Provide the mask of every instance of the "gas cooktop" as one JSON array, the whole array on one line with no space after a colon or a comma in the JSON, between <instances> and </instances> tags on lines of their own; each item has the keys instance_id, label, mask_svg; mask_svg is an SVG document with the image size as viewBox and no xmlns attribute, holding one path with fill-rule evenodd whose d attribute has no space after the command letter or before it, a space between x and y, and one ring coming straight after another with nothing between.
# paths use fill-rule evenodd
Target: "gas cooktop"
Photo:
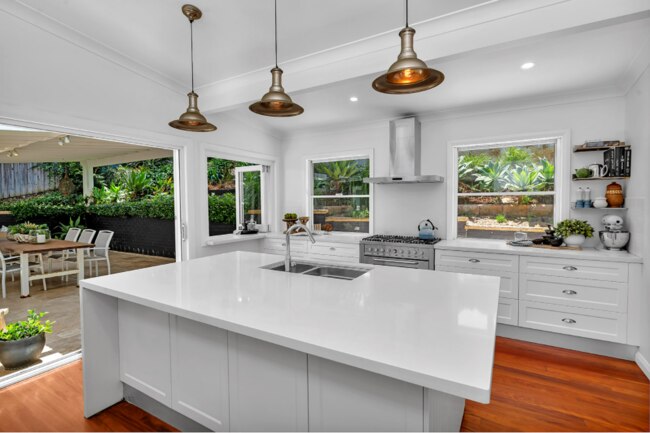
<instances>
[{"instance_id":1,"label":"gas cooktop","mask_svg":"<svg viewBox=\"0 0 650 433\"><path fill-rule=\"evenodd\" d=\"M424 240L414 236L383 235L374 235L362 239L363 242L393 243L410 244L428 245L432 245L442 240L438 238L432 239Z\"/></svg>"}]
</instances>

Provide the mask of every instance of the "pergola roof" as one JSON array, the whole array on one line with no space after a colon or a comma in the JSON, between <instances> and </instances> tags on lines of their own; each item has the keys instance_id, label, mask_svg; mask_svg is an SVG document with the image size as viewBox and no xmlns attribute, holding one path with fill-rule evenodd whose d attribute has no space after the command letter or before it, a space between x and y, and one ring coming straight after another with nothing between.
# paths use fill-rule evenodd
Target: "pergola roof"
<instances>
[{"instance_id":1,"label":"pergola roof","mask_svg":"<svg viewBox=\"0 0 650 433\"><path fill-rule=\"evenodd\" d=\"M93 166L107 165L144 160L172 157L172 150L146 147L118 142L102 140L71 135L69 144L59 145L59 140L67 134L39 131L22 128L10 127L0 125L0 163L55 162L92 162ZM14 150L19 155L10 157L9 153Z\"/></svg>"}]
</instances>

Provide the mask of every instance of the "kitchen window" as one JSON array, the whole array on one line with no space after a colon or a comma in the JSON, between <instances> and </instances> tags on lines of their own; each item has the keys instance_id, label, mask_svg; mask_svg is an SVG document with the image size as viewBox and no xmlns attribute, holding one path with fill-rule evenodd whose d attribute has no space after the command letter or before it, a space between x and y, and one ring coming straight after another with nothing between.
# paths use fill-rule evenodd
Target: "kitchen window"
<instances>
[{"instance_id":1,"label":"kitchen window","mask_svg":"<svg viewBox=\"0 0 650 433\"><path fill-rule=\"evenodd\" d=\"M265 201L265 190L269 170L269 166L218 158L208 157L207 162L208 186L208 205L209 235L213 236L231 233L239 226L244 224L252 219L259 225L269 224Z\"/></svg>"},{"instance_id":2,"label":"kitchen window","mask_svg":"<svg viewBox=\"0 0 650 433\"><path fill-rule=\"evenodd\" d=\"M314 230L359 233L371 233L371 185L363 182L363 178L370 176L371 165L370 156L354 156L308 161L309 196L308 201L311 223Z\"/></svg>"},{"instance_id":3,"label":"kitchen window","mask_svg":"<svg viewBox=\"0 0 650 433\"><path fill-rule=\"evenodd\" d=\"M450 229L451 238L513 239L514 232L526 232L529 239L540 237L547 226L559 220L560 202L558 193L560 189L556 173L559 138L554 138L472 145L458 145L452 147L453 165L456 171L452 175L452 221L456 220L456 225Z\"/></svg>"}]
</instances>

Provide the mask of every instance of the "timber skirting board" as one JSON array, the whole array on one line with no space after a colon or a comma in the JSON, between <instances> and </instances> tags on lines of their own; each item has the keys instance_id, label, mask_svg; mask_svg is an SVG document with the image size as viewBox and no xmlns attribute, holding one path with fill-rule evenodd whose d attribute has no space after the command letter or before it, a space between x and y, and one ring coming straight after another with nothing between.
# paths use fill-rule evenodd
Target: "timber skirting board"
<instances>
[{"instance_id":1,"label":"timber skirting board","mask_svg":"<svg viewBox=\"0 0 650 433\"><path fill-rule=\"evenodd\" d=\"M642 355L640 351L637 351L635 357L635 361L636 363L647 377L650 379L650 362Z\"/></svg>"}]
</instances>

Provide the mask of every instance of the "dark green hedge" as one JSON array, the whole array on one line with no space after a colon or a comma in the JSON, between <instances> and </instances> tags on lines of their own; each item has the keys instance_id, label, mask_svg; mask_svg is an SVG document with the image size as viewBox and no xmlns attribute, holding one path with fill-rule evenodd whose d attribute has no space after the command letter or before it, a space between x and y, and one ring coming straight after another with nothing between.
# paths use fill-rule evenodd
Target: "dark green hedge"
<instances>
[{"instance_id":1,"label":"dark green hedge","mask_svg":"<svg viewBox=\"0 0 650 433\"><path fill-rule=\"evenodd\" d=\"M175 216L174 207L174 198L170 195L159 195L141 200L107 204L95 204L87 207L73 198L64 197L58 193L51 193L43 196L21 200L5 202L0 202L0 210L11 211L17 221L26 221L41 218L63 218L66 222L70 216L74 218L80 215L89 214L106 217L134 217L173 220ZM220 196L209 196L209 218L211 222L234 225L236 220L235 209L235 194L228 193Z\"/></svg>"}]
</instances>

